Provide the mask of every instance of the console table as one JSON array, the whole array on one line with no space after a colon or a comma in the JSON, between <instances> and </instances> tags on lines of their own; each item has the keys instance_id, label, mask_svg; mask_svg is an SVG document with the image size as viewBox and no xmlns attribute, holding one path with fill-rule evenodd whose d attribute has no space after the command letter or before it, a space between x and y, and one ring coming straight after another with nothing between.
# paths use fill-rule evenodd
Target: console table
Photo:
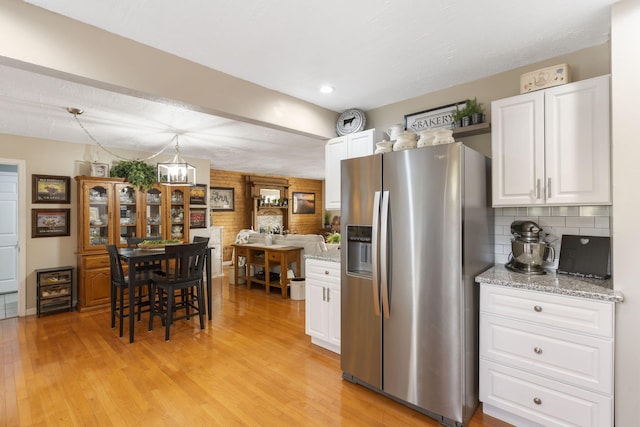
<instances>
[{"instance_id":1,"label":"console table","mask_svg":"<svg viewBox=\"0 0 640 427\"><path fill-rule=\"evenodd\" d=\"M268 294L271 286L278 287L281 289L282 297L287 299L287 291L289 283L289 279L286 274L290 264L295 263L295 273L296 277L300 277L301 273L301 251L305 248L296 246L278 245L250 244L234 244L235 256L234 260L235 270L235 283L239 283L239 277L242 278L238 273L238 257L245 257L247 261L244 278L246 279L247 288L250 289L252 282L264 285ZM274 265L280 265L281 273L279 282L270 280L270 268ZM264 271L265 275L264 280L259 279L249 273L252 266L260 268Z\"/></svg>"}]
</instances>

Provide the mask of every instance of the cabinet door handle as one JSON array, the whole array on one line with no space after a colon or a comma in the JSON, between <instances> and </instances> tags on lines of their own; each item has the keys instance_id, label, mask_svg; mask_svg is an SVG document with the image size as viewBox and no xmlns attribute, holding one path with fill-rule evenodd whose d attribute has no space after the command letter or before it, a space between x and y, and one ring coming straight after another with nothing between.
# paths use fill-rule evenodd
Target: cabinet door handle
<instances>
[{"instance_id":1,"label":"cabinet door handle","mask_svg":"<svg viewBox=\"0 0 640 427\"><path fill-rule=\"evenodd\" d=\"M537 179L536 184L536 199L540 199L540 194L541 180L539 179Z\"/></svg>"},{"instance_id":2,"label":"cabinet door handle","mask_svg":"<svg viewBox=\"0 0 640 427\"><path fill-rule=\"evenodd\" d=\"M547 179L547 198L551 198L551 179L549 176Z\"/></svg>"},{"instance_id":3,"label":"cabinet door handle","mask_svg":"<svg viewBox=\"0 0 640 427\"><path fill-rule=\"evenodd\" d=\"M537 354L542 354L543 351L542 350L540 347L536 347L532 350Z\"/></svg>"},{"instance_id":4,"label":"cabinet door handle","mask_svg":"<svg viewBox=\"0 0 640 427\"><path fill-rule=\"evenodd\" d=\"M534 311L538 312L542 312L542 310L543 310L541 306L537 305L535 306L534 307Z\"/></svg>"},{"instance_id":5,"label":"cabinet door handle","mask_svg":"<svg viewBox=\"0 0 640 427\"><path fill-rule=\"evenodd\" d=\"M533 400L533 402L537 405L541 405L542 403L541 399L537 397L536 396Z\"/></svg>"},{"instance_id":6,"label":"cabinet door handle","mask_svg":"<svg viewBox=\"0 0 640 427\"><path fill-rule=\"evenodd\" d=\"M323 287L323 301L326 301L326 296L327 288L325 287Z\"/></svg>"},{"instance_id":7,"label":"cabinet door handle","mask_svg":"<svg viewBox=\"0 0 640 427\"><path fill-rule=\"evenodd\" d=\"M327 288L327 297L326 301L329 302L330 302L330 288Z\"/></svg>"}]
</instances>

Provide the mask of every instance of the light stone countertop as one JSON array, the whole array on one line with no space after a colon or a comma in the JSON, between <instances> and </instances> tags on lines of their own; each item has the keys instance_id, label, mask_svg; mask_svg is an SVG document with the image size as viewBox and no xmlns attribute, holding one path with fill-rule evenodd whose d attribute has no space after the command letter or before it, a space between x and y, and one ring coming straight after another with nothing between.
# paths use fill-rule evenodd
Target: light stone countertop
<instances>
[{"instance_id":1,"label":"light stone countertop","mask_svg":"<svg viewBox=\"0 0 640 427\"><path fill-rule=\"evenodd\" d=\"M306 259L312 259L341 263L341 254L340 250L336 249L332 249L327 251L317 252L309 254L305 254L304 257Z\"/></svg>"},{"instance_id":2,"label":"light stone countertop","mask_svg":"<svg viewBox=\"0 0 640 427\"><path fill-rule=\"evenodd\" d=\"M613 289L613 284L611 279L602 280L576 277L557 273L553 270L545 270L548 274L540 275L529 275L508 270L504 265L495 265L475 278L476 282L537 291L618 303L623 302L624 297L621 292Z\"/></svg>"}]
</instances>

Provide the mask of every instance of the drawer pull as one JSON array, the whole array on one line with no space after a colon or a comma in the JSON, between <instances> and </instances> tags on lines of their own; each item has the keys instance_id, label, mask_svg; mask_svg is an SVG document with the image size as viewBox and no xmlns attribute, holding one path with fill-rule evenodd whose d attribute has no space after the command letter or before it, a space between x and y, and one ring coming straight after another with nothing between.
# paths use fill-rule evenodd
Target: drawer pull
<instances>
[{"instance_id":1,"label":"drawer pull","mask_svg":"<svg viewBox=\"0 0 640 427\"><path fill-rule=\"evenodd\" d=\"M534 305L534 310L537 312L542 312L542 307L538 305L536 305L535 307Z\"/></svg>"},{"instance_id":2,"label":"drawer pull","mask_svg":"<svg viewBox=\"0 0 640 427\"><path fill-rule=\"evenodd\" d=\"M542 352L543 352L541 348L537 347L536 347L533 349L536 354L542 354Z\"/></svg>"},{"instance_id":3,"label":"drawer pull","mask_svg":"<svg viewBox=\"0 0 640 427\"><path fill-rule=\"evenodd\" d=\"M533 402L537 405L541 405L542 403L541 399L537 397L536 396L533 400Z\"/></svg>"},{"instance_id":4,"label":"drawer pull","mask_svg":"<svg viewBox=\"0 0 640 427\"><path fill-rule=\"evenodd\" d=\"M329 275L331 273L327 270L325 270L325 275Z\"/></svg>"}]
</instances>

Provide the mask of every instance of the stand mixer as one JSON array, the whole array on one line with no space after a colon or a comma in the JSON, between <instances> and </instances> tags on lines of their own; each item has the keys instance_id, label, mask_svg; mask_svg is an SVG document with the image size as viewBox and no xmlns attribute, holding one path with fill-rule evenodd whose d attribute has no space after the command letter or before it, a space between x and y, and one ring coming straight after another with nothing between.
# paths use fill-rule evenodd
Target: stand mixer
<instances>
[{"instance_id":1,"label":"stand mixer","mask_svg":"<svg viewBox=\"0 0 640 427\"><path fill-rule=\"evenodd\" d=\"M544 264L555 261L555 249L546 242L540 240L540 233L542 230L534 221L514 221L511 225L511 232L514 236L512 240L512 250L510 258L505 267L513 271L528 274L546 274L543 268Z\"/></svg>"}]
</instances>

